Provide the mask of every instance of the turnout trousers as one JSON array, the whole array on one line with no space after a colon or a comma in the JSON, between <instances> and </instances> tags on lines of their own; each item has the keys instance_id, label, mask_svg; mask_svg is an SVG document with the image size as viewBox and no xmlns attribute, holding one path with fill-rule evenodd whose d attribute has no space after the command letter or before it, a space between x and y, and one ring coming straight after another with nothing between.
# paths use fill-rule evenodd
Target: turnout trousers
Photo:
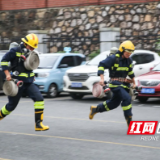
<instances>
[{"instance_id":1,"label":"turnout trousers","mask_svg":"<svg viewBox=\"0 0 160 160\"><path fill-rule=\"evenodd\" d=\"M23 93L24 93L28 96L35 102L34 105L35 110L40 109L40 110L42 109L43 111L44 107L44 101L42 96L37 86L33 83L24 83L22 87L20 87L17 95L13 97L9 96L8 97L9 102L4 106L3 107L1 111L3 116L5 116L9 114L16 108Z\"/></svg>"},{"instance_id":2,"label":"turnout trousers","mask_svg":"<svg viewBox=\"0 0 160 160\"><path fill-rule=\"evenodd\" d=\"M112 98L109 100L105 101L97 106L97 110L98 112L102 112L112 110L116 108L121 104L121 106L124 112L124 115L125 117L132 116L132 109L131 98L129 94L129 89L124 88L120 86L113 88L111 88L111 90L113 94Z\"/></svg>"},{"instance_id":3,"label":"turnout trousers","mask_svg":"<svg viewBox=\"0 0 160 160\"><path fill-rule=\"evenodd\" d=\"M1 120L12 112L16 107L17 106L20 99L23 93L25 93L34 101L35 115L35 131L44 131L49 129L49 126L47 126L43 125L42 120L43 122L43 115L44 105L44 101L42 96L37 86L33 83L24 83L22 87L20 87L17 95L13 97L9 96L8 97L9 102L4 106L2 108L0 112L0 120Z\"/></svg>"}]
</instances>

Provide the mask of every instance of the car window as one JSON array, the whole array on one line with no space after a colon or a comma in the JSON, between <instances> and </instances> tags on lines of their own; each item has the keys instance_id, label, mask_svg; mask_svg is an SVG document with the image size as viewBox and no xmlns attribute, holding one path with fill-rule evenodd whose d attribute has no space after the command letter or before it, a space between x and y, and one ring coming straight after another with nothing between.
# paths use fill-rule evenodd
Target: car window
<instances>
[{"instance_id":1,"label":"car window","mask_svg":"<svg viewBox=\"0 0 160 160\"><path fill-rule=\"evenodd\" d=\"M53 66L58 58L60 56L53 56L41 55L43 56L39 56L40 60L40 63L38 69L49 69L53 68Z\"/></svg>"},{"instance_id":2,"label":"car window","mask_svg":"<svg viewBox=\"0 0 160 160\"><path fill-rule=\"evenodd\" d=\"M0 50L0 54L4 54L8 52L8 50Z\"/></svg>"},{"instance_id":3,"label":"car window","mask_svg":"<svg viewBox=\"0 0 160 160\"><path fill-rule=\"evenodd\" d=\"M150 54L136 54L130 57L133 59L131 60L136 61L136 64L142 64L149 63L153 61L154 61L154 55Z\"/></svg>"},{"instance_id":4,"label":"car window","mask_svg":"<svg viewBox=\"0 0 160 160\"><path fill-rule=\"evenodd\" d=\"M84 60L85 62L85 58L79 56L75 56L76 60L76 62L77 64L75 65L80 65Z\"/></svg>"},{"instance_id":5,"label":"car window","mask_svg":"<svg viewBox=\"0 0 160 160\"><path fill-rule=\"evenodd\" d=\"M99 62L107 58L107 55L105 54L100 54L98 55L91 60L87 65L94 65L98 66Z\"/></svg>"},{"instance_id":6,"label":"car window","mask_svg":"<svg viewBox=\"0 0 160 160\"><path fill-rule=\"evenodd\" d=\"M138 55L135 55L131 56L131 59L134 61L136 61L136 64L141 64L140 61L140 56Z\"/></svg>"},{"instance_id":7,"label":"car window","mask_svg":"<svg viewBox=\"0 0 160 160\"><path fill-rule=\"evenodd\" d=\"M3 55L0 55L0 61L1 62ZM1 67L1 63L0 63L0 67Z\"/></svg>"},{"instance_id":8,"label":"car window","mask_svg":"<svg viewBox=\"0 0 160 160\"><path fill-rule=\"evenodd\" d=\"M2 50L4 51L3 53L1 49L0 52L0 68L1 66L1 61L3 57L7 52L7 50ZM10 67L10 62L8 62L8 66Z\"/></svg>"},{"instance_id":9,"label":"car window","mask_svg":"<svg viewBox=\"0 0 160 160\"><path fill-rule=\"evenodd\" d=\"M67 64L69 68L70 67L77 66L75 64L74 57L72 56L67 56L63 57L63 58L60 63L60 65L63 64Z\"/></svg>"},{"instance_id":10,"label":"car window","mask_svg":"<svg viewBox=\"0 0 160 160\"><path fill-rule=\"evenodd\" d=\"M4 53L2 54L0 54L0 66L1 68L1 63L2 57L6 54ZM8 64L10 67L10 62Z\"/></svg>"}]
</instances>

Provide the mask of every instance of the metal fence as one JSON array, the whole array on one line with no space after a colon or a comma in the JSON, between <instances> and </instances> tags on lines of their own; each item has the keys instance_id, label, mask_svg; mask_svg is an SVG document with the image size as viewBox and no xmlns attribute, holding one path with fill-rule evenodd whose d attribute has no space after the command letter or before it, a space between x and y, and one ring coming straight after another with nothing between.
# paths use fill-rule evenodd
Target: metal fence
<instances>
[{"instance_id":1,"label":"metal fence","mask_svg":"<svg viewBox=\"0 0 160 160\"><path fill-rule=\"evenodd\" d=\"M21 42L21 38L23 37L18 37L6 38L0 37L0 50L8 50L9 46L9 45L11 42L15 42L20 43Z\"/></svg>"},{"instance_id":2,"label":"metal fence","mask_svg":"<svg viewBox=\"0 0 160 160\"><path fill-rule=\"evenodd\" d=\"M87 36L89 37L81 36L82 37L76 36L73 37L69 36L55 37L55 35L51 35L50 38L43 38L43 42L48 44L48 50L51 51L53 47L54 48L57 48L57 51L63 51L63 48L66 47L71 47L73 52L79 52L83 53L87 55L93 51L95 51L99 49L99 45L100 43L99 38L99 34L95 34L95 35L91 37Z\"/></svg>"},{"instance_id":3,"label":"metal fence","mask_svg":"<svg viewBox=\"0 0 160 160\"><path fill-rule=\"evenodd\" d=\"M120 43L124 41L125 40L131 40L135 45L137 50L138 49L144 49L154 51L160 53L160 34L149 34L145 36L144 35L140 36L127 36L123 35L119 36L116 37L117 41L121 42Z\"/></svg>"},{"instance_id":4,"label":"metal fence","mask_svg":"<svg viewBox=\"0 0 160 160\"><path fill-rule=\"evenodd\" d=\"M65 36L59 37L55 37L52 35L51 34L50 38L43 38L43 43L46 44L47 44L48 52L52 52L52 48L55 47L57 48L57 52L62 51L64 47L71 47L73 52L81 52L87 55L94 51L98 50L100 47L100 45L99 34L97 34L92 37L84 37L86 36L81 37L75 36L76 37ZM126 36L124 35L116 36L116 42L122 43L124 40L131 40L135 45L137 50L138 49L144 49L154 51L160 53L160 34L148 34L150 35L142 36ZM14 37L12 38L0 38L0 50L4 50L8 49L10 43L12 42L16 42L20 43L21 41L21 37Z\"/></svg>"}]
</instances>

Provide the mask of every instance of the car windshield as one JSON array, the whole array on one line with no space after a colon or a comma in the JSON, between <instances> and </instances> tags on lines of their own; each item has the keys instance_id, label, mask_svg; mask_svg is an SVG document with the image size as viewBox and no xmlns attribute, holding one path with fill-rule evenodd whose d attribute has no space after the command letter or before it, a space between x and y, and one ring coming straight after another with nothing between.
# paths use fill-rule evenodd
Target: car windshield
<instances>
[{"instance_id":1,"label":"car windshield","mask_svg":"<svg viewBox=\"0 0 160 160\"><path fill-rule=\"evenodd\" d=\"M94 65L98 66L99 62L107 58L107 55L105 54L100 54L98 55L90 61L87 65Z\"/></svg>"},{"instance_id":2,"label":"car windshield","mask_svg":"<svg viewBox=\"0 0 160 160\"><path fill-rule=\"evenodd\" d=\"M47 56L44 55L42 56L40 56L40 64L38 68L39 69L51 69L55 63L59 56L51 56L45 55Z\"/></svg>"},{"instance_id":3,"label":"car windshield","mask_svg":"<svg viewBox=\"0 0 160 160\"><path fill-rule=\"evenodd\" d=\"M4 55L5 54L0 54L0 62L1 62L2 58ZM1 63L0 63L0 67L1 67Z\"/></svg>"},{"instance_id":4,"label":"car windshield","mask_svg":"<svg viewBox=\"0 0 160 160\"><path fill-rule=\"evenodd\" d=\"M8 52L8 50L0 50L0 54L4 54Z\"/></svg>"},{"instance_id":5,"label":"car windshield","mask_svg":"<svg viewBox=\"0 0 160 160\"><path fill-rule=\"evenodd\" d=\"M153 71L160 71L160 62L159 64L155 66L152 70Z\"/></svg>"}]
</instances>

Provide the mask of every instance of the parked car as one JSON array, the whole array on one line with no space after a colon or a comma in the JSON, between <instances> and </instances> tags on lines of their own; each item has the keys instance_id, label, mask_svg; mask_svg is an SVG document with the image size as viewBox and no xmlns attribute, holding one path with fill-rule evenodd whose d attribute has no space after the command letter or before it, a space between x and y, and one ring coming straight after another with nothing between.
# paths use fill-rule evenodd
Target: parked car
<instances>
[{"instance_id":1,"label":"parked car","mask_svg":"<svg viewBox=\"0 0 160 160\"><path fill-rule=\"evenodd\" d=\"M142 90L137 93L139 93L137 97L137 99L141 102L145 102L149 99L147 98L156 97L160 97L160 62L158 65L154 67L151 71L147 73L135 78L136 84L137 86L141 86L142 88Z\"/></svg>"},{"instance_id":2,"label":"parked car","mask_svg":"<svg viewBox=\"0 0 160 160\"><path fill-rule=\"evenodd\" d=\"M94 84L98 82L99 82L100 78L101 77L97 76L98 66L99 62L103 60L109 55L110 51L107 51L100 54L91 60L90 62L83 66L78 66L68 70L63 78L64 82L64 86L63 90L70 93L71 97L74 99L79 99L83 98L83 96L88 94L92 94L92 89ZM143 50L135 50L134 53L132 53L131 57L133 61L136 61L136 63L133 69L135 76L139 76L140 75L148 72L156 65L160 62L160 58L157 53L151 51ZM104 73L105 79L107 82L109 79L109 73L107 68Z\"/></svg>"},{"instance_id":3,"label":"parked car","mask_svg":"<svg viewBox=\"0 0 160 160\"><path fill-rule=\"evenodd\" d=\"M2 90L2 87L4 82L5 76L4 71L2 71L1 62L0 65L0 90ZM0 50L0 63L1 61L1 60L4 55L8 50Z\"/></svg>"},{"instance_id":4,"label":"parked car","mask_svg":"<svg viewBox=\"0 0 160 160\"><path fill-rule=\"evenodd\" d=\"M73 68L68 70L63 78L64 82L64 86L63 90L70 93L70 96L74 99L79 99L83 98L84 95L91 94L92 92L93 85L98 82L99 82L100 78L101 77L97 76L98 65L100 61L104 59L108 56L109 56L110 52L111 51L105 51L97 56L87 63L85 65L81 66L73 67ZM109 74L108 69L104 71L105 80L109 80Z\"/></svg>"},{"instance_id":5,"label":"parked car","mask_svg":"<svg viewBox=\"0 0 160 160\"><path fill-rule=\"evenodd\" d=\"M135 50L133 54L131 54L131 57L133 61L136 61L136 63L133 70L134 72L136 77L140 75L144 74L150 71L160 62L160 58L158 54L154 52L146 50Z\"/></svg>"},{"instance_id":6,"label":"parked car","mask_svg":"<svg viewBox=\"0 0 160 160\"><path fill-rule=\"evenodd\" d=\"M38 68L39 69L34 70L35 75L36 75L34 83L36 84L41 92L47 94L47 98L48 97L52 98L57 96L59 93L63 91L63 77L66 71L67 70L71 68L76 66L85 64L85 57L83 54L77 53L53 53L55 54L50 53L48 54L40 54L40 64Z\"/></svg>"}]
</instances>

